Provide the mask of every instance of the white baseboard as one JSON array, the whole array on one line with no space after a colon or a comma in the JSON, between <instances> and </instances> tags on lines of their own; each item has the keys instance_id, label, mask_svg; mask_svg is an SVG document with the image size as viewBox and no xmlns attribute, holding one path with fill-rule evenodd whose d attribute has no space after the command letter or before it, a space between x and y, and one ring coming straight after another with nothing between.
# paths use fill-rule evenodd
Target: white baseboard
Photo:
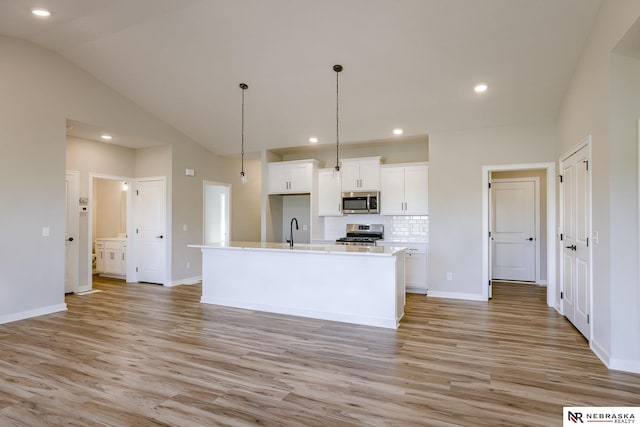
<instances>
[{"instance_id":1,"label":"white baseboard","mask_svg":"<svg viewBox=\"0 0 640 427\"><path fill-rule=\"evenodd\" d=\"M467 300L478 301L487 301L482 294L461 293L453 292L449 292L437 291L429 290L427 294L428 297L444 298L455 299Z\"/></svg>"},{"instance_id":2,"label":"white baseboard","mask_svg":"<svg viewBox=\"0 0 640 427\"><path fill-rule=\"evenodd\" d=\"M548 283L547 284L547 280L540 280L536 282L537 285L542 287L546 287Z\"/></svg>"},{"instance_id":3,"label":"white baseboard","mask_svg":"<svg viewBox=\"0 0 640 427\"><path fill-rule=\"evenodd\" d=\"M589 344L592 351L602 362L605 366L610 367L610 357L607 351L602 347L594 340L592 339Z\"/></svg>"},{"instance_id":4,"label":"white baseboard","mask_svg":"<svg viewBox=\"0 0 640 427\"><path fill-rule=\"evenodd\" d=\"M605 365L608 369L633 373L640 374L640 360L635 360L615 358L611 357L598 343L592 340L590 343L590 347L593 352Z\"/></svg>"},{"instance_id":5,"label":"white baseboard","mask_svg":"<svg viewBox=\"0 0 640 427\"><path fill-rule=\"evenodd\" d=\"M610 360L609 369L626 372L640 374L640 360L633 360L625 359L611 358Z\"/></svg>"},{"instance_id":6,"label":"white baseboard","mask_svg":"<svg viewBox=\"0 0 640 427\"><path fill-rule=\"evenodd\" d=\"M166 284L163 286L170 287L181 285L189 285L196 284L202 281L202 276L193 276L195 277L180 279L173 281L169 284Z\"/></svg>"},{"instance_id":7,"label":"white baseboard","mask_svg":"<svg viewBox=\"0 0 640 427\"><path fill-rule=\"evenodd\" d=\"M8 323L21 320L44 315L67 310L67 307L65 303L61 304L43 307L31 310L24 311L7 315L0 316L0 324Z\"/></svg>"}]
</instances>

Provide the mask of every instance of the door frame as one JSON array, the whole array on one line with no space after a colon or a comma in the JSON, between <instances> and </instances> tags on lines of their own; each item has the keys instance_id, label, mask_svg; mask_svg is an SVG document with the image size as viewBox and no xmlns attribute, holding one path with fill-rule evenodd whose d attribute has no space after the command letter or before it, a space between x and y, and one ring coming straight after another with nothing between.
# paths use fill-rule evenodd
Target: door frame
<instances>
[{"instance_id":1,"label":"door frame","mask_svg":"<svg viewBox=\"0 0 640 427\"><path fill-rule=\"evenodd\" d=\"M149 176L147 177L139 177L132 181L137 189L139 182L154 181L163 181L165 190L165 249L164 258L165 268L162 286L174 286L171 280L172 274L172 213L170 207L171 191L169 181L166 176ZM136 226L136 217L138 208L137 201L139 199L133 197L133 191L128 195L132 200L132 206L131 229L129 229L129 216L127 225L128 235L128 246L131 238L131 250L127 249L127 282L129 282L129 273L133 282L138 282L137 263L137 251L135 234ZM131 259L131 264L128 263Z\"/></svg>"},{"instance_id":2,"label":"door frame","mask_svg":"<svg viewBox=\"0 0 640 427\"><path fill-rule=\"evenodd\" d=\"M588 233L592 244L588 245L589 261L589 277L588 281L589 307L589 314L591 318L589 322L589 338L586 339L590 342L593 335L593 283L593 248L594 244L593 233L593 192L592 173L588 173L589 191L589 201L588 208L589 212L588 227ZM590 133L578 144L568 151L562 154L559 158L559 169L561 173L562 169L563 163L569 158L586 147L590 166L593 167L592 156L592 137ZM559 208L558 212L559 216L558 233L563 233L564 224L562 223L563 213L563 189L559 188ZM559 276L562 287L559 287L558 292L562 291L564 287L563 276L564 278L564 265L563 256L559 256ZM565 313L563 301L561 298L558 310L564 317ZM562 241L558 240L558 247L561 254Z\"/></svg>"},{"instance_id":3,"label":"door frame","mask_svg":"<svg viewBox=\"0 0 640 427\"><path fill-rule=\"evenodd\" d=\"M75 199L72 203L74 210L73 215L76 217L75 222L74 232L76 248L73 255L75 259L76 277L77 282L74 285L74 289L70 292L75 293L79 292L81 288L80 283L80 205L79 201L80 193L80 171L74 170L66 169L65 179L69 176L73 176L74 183L77 187L76 190ZM65 245L65 293L67 292L66 285L67 274L66 269L69 268L67 256L66 242ZM68 207L69 203L69 194L67 193L65 204L65 211ZM65 217L66 224L65 225L65 234L69 231L67 228L68 221ZM71 213L67 212L67 216ZM66 234L65 239L67 238Z\"/></svg>"},{"instance_id":4,"label":"door frame","mask_svg":"<svg viewBox=\"0 0 640 427\"><path fill-rule=\"evenodd\" d=\"M504 178L492 179L490 183L511 182L534 182L534 209L535 217L534 215L535 259L535 283L540 285L543 284L540 279L540 213L539 215L540 207L540 181L539 177L522 177L520 178ZM495 213L490 209L489 223L491 226L492 217ZM491 194L490 203L493 203L492 199L495 195L492 190ZM490 254L491 260L493 257L492 251ZM488 276L492 279L492 275ZM491 245L491 240L489 242Z\"/></svg>"},{"instance_id":5,"label":"door frame","mask_svg":"<svg viewBox=\"0 0 640 427\"><path fill-rule=\"evenodd\" d=\"M546 216L547 220L547 305L556 308L556 236L555 232L556 226L556 164L552 162L542 163L510 164L506 165L486 165L482 167L482 240L482 300L489 300L489 289L491 285L490 268L490 242L489 238L490 224L490 196L489 185L491 173L501 171L530 170L541 169L546 170L547 204Z\"/></svg>"},{"instance_id":6,"label":"door frame","mask_svg":"<svg viewBox=\"0 0 640 427\"><path fill-rule=\"evenodd\" d=\"M226 187L228 196L227 217L227 232L228 240L231 240L232 220L232 184L220 182L215 181L203 180L203 214L202 233L203 231L202 241L205 245L207 243L206 239L207 227L206 229L207 217L207 187L211 185L221 187Z\"/></svg>"},{"instance_id":7,"label":"door frame","mask_svg":"<svg viewBox=\"0 0 640 427\"><path fill-rule=\"evenodd\" d=\"M95 179L101 179L127 182L130 190L134 187L135 178L93 173L89 173L88 180L88 225L87 236L88 258L88 276L87 281L88 287L81 291L87 291L93 288L92 256L93 252L93 209L94 195L93 191ZM126 266L127 264L126 279L127 282L135 281L130 269L134 262L135 239L133 239L134 227L134 215L132 191L127 191L126 204L127 202L127 213L126 217L127 225L126 229L127 237Z\"/></svg>"}]
</instances>

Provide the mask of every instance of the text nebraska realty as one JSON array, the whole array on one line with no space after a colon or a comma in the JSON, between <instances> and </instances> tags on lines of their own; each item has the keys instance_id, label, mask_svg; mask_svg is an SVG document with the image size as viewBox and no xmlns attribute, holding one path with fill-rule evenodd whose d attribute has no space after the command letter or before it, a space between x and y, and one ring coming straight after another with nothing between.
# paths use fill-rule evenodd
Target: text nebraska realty
<instances>
[{"instance_id":1,"label":"text nebraska realty","mask_svg":"<svg viewBox=\"0 0 640 427\"><path fill-rule=\"evenodd\" d=\"M568 420L575 423L596 422L605 422L607 421L618 424L635 424L635 415L632 413L622 413L600 412L587 413L577 412L568 412Z\"/></svg>"}]
</instances>

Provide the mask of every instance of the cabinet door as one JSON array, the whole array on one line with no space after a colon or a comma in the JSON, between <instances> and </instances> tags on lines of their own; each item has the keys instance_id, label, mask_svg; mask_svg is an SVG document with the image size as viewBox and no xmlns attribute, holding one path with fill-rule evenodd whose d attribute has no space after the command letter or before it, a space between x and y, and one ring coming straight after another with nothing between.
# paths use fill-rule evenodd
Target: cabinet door
<instances>
[{"instance_id":1,"label":"cabinet door","mask_svg":"<svg viewBox=\"0 0 640 427\"><path fill-rule=\"evenodd\" d=\"M348 192L353 191L359 191L362 189L359 187L360 179L360 170L359 161L350 161L344 160L341 164L342 191Z\"/></svg>"},{"instance_id":2,"label":"cabinet door","mask_svg":"<svg viewBox=\"0 0 640 427\"><path fill-rule=\"evenodd\" d=\"M288 180L286 166L281 164L275 163L268 163L268 181L267 185L269 194L280 194L284 193L288 191Z\"/></svg>"},{"instance_id":3,"label":"cabinet door","mask_svg":"<svg viewBox=\"0 0 640 427\"><path fill-rule=\"evenodd\" d=\"M405 199L404 194L405 178L404 171L404 167L386 167L381 169L380 174L381 178L380 187L380 194L381 202L380 209L382 215L404 215L404 203Z\"/></svg>"},{"instance_id":4,"label":"cabinet door","mask_svg":"<svg viewBox=\"0 0 640 427\"><path fill-rule=\"evenodd\" d=\"M380 164L379 160L375 159L376 160L364 160L360 161L359 169L360 177L360 191L378 191L380 188Z\"/></svg>"},{"instance_id":5,"label":"cabinet door","mask_svg":"<svg viewBox=\"0 0 640 427\"><path fill-rule=\"evenodd\" d=\"M418 166L407 166L405 169L405 181L404 185L405 197L405 214L410 215L428 215L428 166L424 165Z\"/></svg>"},{"instance_id":6,"label":"cabinet door","mask_svg":"<svg viewBox=\"0 0 640 427\"><path fill-rule=\"evenodd\" d=\"M105 251L103 247L98 248L96 244L96 273L100 273L104 272Z\"/></svg>"},{"instance_id":7,"label":"cabinet door","mask_svg":"<svg viewBox=\"0 0 640 427\"><path fill-rule=\"evenodd\" d=\"M121 251L121 272L120 274L124 276L125 275L127 274L126 261L126 244L124 244Z\"/></svg>"},{"instance_id":8,"label":"cabinet door","mask_svg":"<svg viewBox=\"0 0 640 427\"><path fill-rule=\"evenodd\" d=\"M286 175L289 179L289 187L288 192L299 193L311 193L312 175L312 165L309 163L304 163L302 164L297 164L289 165Z\"/></svg>"},{"instance_id":9,"label":"cabinet door","mask_svg":"<svg viewBox=\"0 0 640 427\"><path fill-rule=\"evenodd\" d=\"M427 279L426 275L427 273L426 262L427 262L425 254L416 254L408 251L407 255L405 258L405 270L406 276L405 280L407 289L410 291L427 291Z\"/></svg>"},{"instance_id":10,"label":"cabinet door","mask_svg":"<svg viewBox=\"0 0 640 427\"><path fill-rule=\"evenodd\" d=\"M333 169L323 170L318 172L318 191L319 195L318 200L318 216L342 216L342 211L341 206L342 202L341 197L341 183L340 174L335 172Z\"/></svg>"},{"instance_id":11,"label":"cabinet door","mask_svg":"<svg viewBox=\"0 0 640 427\"><path fill-rule=\"evenodd\" d=\"M112 249L106 249L105 253L104 272L108 274L121 275L122 273L122 265L121 256L122 252L120 250Z\"/></svg>"}]
</instances>

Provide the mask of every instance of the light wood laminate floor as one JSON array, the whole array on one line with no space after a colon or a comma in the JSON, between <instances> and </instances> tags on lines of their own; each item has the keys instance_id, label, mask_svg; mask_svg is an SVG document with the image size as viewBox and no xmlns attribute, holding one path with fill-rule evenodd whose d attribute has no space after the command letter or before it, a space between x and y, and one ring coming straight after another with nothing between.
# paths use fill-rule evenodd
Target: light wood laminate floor
<instances>
[{"instance_id":1,"label":"light wood laminate floor","mask_svg":"<svg viewBox=\"0 0 640 427\"><path fill-rule=\"evenodd\" d=\"M0 326L0 426L192 426L243 425L330 426L353 425L434 426L562 426L562 406L640 406L640 376L607 370L590 350L581 335L553 309L545 307L545 288L520 284L495 284L494 299L488 303L440 299L408 294L405 316L398 331L199 304L200 285L165 287L100 279L93 283L100 293L67 296L68 311Z\"/></svg>"}]
</instances>

